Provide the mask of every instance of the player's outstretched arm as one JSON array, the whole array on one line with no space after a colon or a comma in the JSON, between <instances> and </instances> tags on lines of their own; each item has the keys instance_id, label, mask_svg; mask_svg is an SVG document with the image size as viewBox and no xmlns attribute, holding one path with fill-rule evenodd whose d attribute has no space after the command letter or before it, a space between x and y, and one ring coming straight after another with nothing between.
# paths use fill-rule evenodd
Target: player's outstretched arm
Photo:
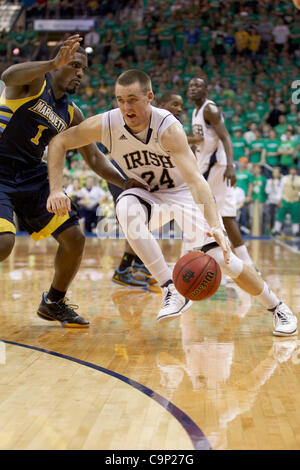
<instances>
[{"instance_id":1,"label":"player's outstretched arm","mask_svg":"<svg viewBox=\"0 0 300 470\"><path fill-rule=\"evenodd\" d=\"M111 183L123 189L127 189L131 187L140 187L146 189L147 187L141 183L133 179L125 179L121 174L104 154L100 150L95 143L86 146L78 149L78 150L91 169L98 175L102 178ZM74 117L72 125L76 125L84 121L84 117L80 109L75 105Z\"/></svg>"},{"instance_id":2,"label":"player's outstretched arm","mask_svg":"<svg viewBox=\"0 0 300 470\"><path fill-rule=\"evenodd\" d=\"M63 170L65 162L66 151L72 149L78 149L89 145L97 141L101 141L101 115L96 115L80 123L79 125L71 127L65 131L61 132L51 140L48 149L47 161L50 192L47 203L47 210L58 215L65 215L70 209L70 200L64 193L62 190L63 183L62 185Z\"/></svg>"},{"instance_id":3,"label":"player's outstretched arm","mask_svg":"<svg viewBox=\"0 0 300 470\"><path fill-rule=\"evenodd\" d=\"M40 87L44 79L44 74L53 70L58 69L70 62L79 46L82 39L78 34L68 37L63 43L63 44L55 58L47 61L31 61L13 65L11 66L3 72L1 78L7 87L18 87L30 84L32 86ZM9 99L13 99L13 97L9 97Z\"/></svg>"},{"instance_id":4,"label":"player's outstretched arm","mask_svg":"<svg viewBox=\"0 0 300 470\"><path fill-rule=\"evenodd\" d=\"M225 262L229 262L230 253L230 249L228 241L223 231L215 202L210 188L208 184L201 174L198 168L197 163L189 146L186 135L182 127L179 123L175 123L164 132L161 140L163 147L172 155L175 164L178 168L189 187L195 201L203 212L204 216L211 228L210 233L216 240L223 250Z\"/></svg>"},{"instance_id":5,"label":"player's outstretched arm","mask_svg":"<svg viewBox=\"0 0 300 470\"><path fill-rule=\"evenodd\" d=\"M223 144L226 156L227 164L226 169L224 173L224 180L226 179L228 184L232 186L236 185L236 177L235 170L233 162L233 150L231 138L221 117L221 113L216 105L209 102L205 107L204 112L204 117L206 122L210 124Z\"/></svg>"}]
</instances>

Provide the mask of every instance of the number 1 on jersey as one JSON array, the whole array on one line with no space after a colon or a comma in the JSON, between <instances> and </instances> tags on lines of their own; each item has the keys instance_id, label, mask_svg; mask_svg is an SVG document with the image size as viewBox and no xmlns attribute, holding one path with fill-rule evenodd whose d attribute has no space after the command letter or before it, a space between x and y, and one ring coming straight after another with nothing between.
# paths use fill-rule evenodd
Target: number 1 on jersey
<instances>
[{"instance_id":1,"label":"number 1 on jersey","mask_svg":"<svg viewBox=\"0 0 300 470\"><path fill-rule=\"evenodd\" d=\"M42 134L43 130L47 129L49 127L42 125L38 125L38 131L35 137L31 139L31 142L35 144L35 145L39 145L39 140Z\"/></svg>"}]
</instances>

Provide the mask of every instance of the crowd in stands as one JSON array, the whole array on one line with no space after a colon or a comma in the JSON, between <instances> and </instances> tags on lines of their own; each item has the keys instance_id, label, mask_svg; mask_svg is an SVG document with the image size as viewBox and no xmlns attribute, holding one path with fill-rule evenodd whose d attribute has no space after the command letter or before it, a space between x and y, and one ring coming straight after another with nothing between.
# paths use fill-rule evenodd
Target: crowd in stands
<instances>
[{"instance_id":1,"label":"crowd in stands","mask_svg":"<svg viewBox=\"0 0 300 470\"><path fill-rule=\"evenodd\" d=\"M46 33L39 34L33 27L34 18L46 19L95 18L95 25L83 35L83 46L89 50L89 68L82 82L80 93L72 98L87 117L115 107L114 94L114 83L117 76L123 71L130 68L139 68L151 76L156 98L171 90L181 95L184 101L183 125L187 133L191 134L191 117L194 104L187 97L187 86L190 80L196 76L205 77L208 83L209 96L222 110L227 128L231 134L237 171L240 226L245 234L251 230L251 204L257 199L263 209L262 230L267 234L275 230L276 215L283 193L282 183L295 167L296 177L300 168L300 85L297 80L300 63L300 12L290 0L257 1L213 0L93 0L87 1L73 0L23 0L26 10L26 28L20 26L7 33L2 31L0 39L0 66L2 70L11 63L30 59L47 60L51 54ZM72 187L81 170L83 176L75 183L81 186L87 172L83 161L76 156L68 159L66 174ZM99 192L98 202L104 196ZM112 204L107 195L107 205Z\"/></svg>"}]
</instances>

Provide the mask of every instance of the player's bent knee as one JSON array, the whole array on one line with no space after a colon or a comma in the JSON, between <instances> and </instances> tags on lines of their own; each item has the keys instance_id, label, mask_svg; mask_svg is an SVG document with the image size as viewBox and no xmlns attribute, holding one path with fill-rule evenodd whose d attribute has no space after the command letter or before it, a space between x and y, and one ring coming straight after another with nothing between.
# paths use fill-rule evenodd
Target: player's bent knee
<instances>
[{"instance_id":1,"label":"player's bent knee","mask_svg":"<svg viewBox=\"0 0 300 470\"><path fill-rule=\"evenodd\" d=\"M122 228L125 233L129 230L134 221L139 219L141 222L146 223L146 215L145 210L142 205L138 198L133 195L125 195L118 200L116 206L116 213L118 221Z\"/></svg>"},{"instance_id":2,"label":"player's bent knee","mask_svg":"<svg viewBox=\"0 0 300 470\"><path fill-rule=\"evenodd\" d=\"M207 255L208 253L219 265L222 271L225 275L227 275L233 279L237 278L242 273L243 269L243 261L239 258L232 252L231 251L230 260L228 264L225 263L223 252L221 248L217 247L207 251Z\"/></svg>"},{"instance_id":3,"label":"player's bent knee","mask_svg":"<svg viewBox=\"0 0 300 470\"><path fill-rule=\"evenodd\" d=\"M85 237L84 235L78 226L73 226L61 232L61 233L56 237L59 244L65 248L66 250L81 254L83 252L85 244Z\"/></svg>"},{"instance_id":4,"label":"player's bent knee","mask_svg":"<svg viewBox=\"0 0 300 470\"><path fill-rule=\"evenodd\" d=\"M15 235L11 233L3 233L5 234L0 234L0 262L5 260L11 253L14 246L15 240Z\"/></svg>"}]
</instances>

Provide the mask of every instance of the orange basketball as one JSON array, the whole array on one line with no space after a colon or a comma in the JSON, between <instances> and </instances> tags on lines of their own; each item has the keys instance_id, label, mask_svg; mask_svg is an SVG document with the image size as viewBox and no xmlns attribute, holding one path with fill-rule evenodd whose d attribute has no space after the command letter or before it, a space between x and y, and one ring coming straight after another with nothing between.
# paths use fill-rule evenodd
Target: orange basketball
<instances>
[{"instance_id":1,"label":"orange basketball","mask_svg":"<svg viewBox=\"0 0 300 470\"><path fill-rule=\"evenodd\" d=\"M197 252L190 252L179 259L174 268L173 273L173 281L178 292L185 297L191 300L203 300L209 298L218 290L222 278L221 270L217 262L211 257L209 255Z\"/></svg>"},{"instance_id":2,"label":"orange basketball","mask_svg":"<svg viewBox=\"0 0 300 470\"><path fill-rule=\"evenodd\" d=\"M300 9L300 0L293 0L293 2L296 8L299 9Z\"/></svg>"}]
</instances>

